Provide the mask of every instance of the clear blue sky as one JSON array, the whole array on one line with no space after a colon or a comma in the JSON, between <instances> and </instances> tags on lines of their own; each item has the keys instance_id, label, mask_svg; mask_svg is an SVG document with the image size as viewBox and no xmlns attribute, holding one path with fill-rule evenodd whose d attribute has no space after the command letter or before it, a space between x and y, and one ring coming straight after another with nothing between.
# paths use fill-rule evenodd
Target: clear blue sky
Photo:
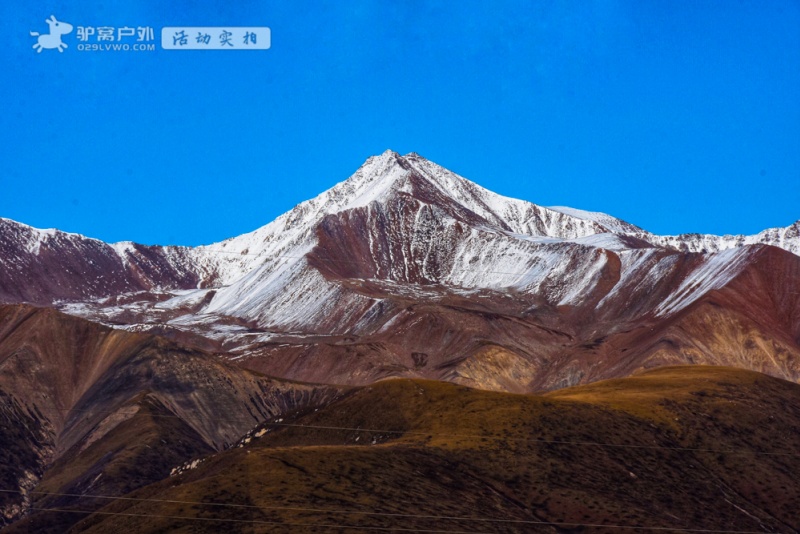
<instances>
[{"instance_id":1,"label":"clear blue sky","mask_svg":"<svg viewBox=\"0 0 800 534\"><path fill-rule=\"evenodd\" d=\"M163 0L122 2L10 0L0 6L2 80L0 84L0 215L39 227L55 227L111 241L196 245L224 239L256 228L350 175L367 157L390 148L401 153L416 152L496 192L545 205L561 205L606 212L658 233L750 233L800 220L800 2L796 1L492 1L270 1L202 2L180 9ZM158 40L162 26L270 26L273 48L256 52L165 51L145 52L80 52L76 30L63 38L68 50L33 52L30 31L47 32L46 18L52 15L75 26L153 26Z\"/></svg>"}]
</instances>

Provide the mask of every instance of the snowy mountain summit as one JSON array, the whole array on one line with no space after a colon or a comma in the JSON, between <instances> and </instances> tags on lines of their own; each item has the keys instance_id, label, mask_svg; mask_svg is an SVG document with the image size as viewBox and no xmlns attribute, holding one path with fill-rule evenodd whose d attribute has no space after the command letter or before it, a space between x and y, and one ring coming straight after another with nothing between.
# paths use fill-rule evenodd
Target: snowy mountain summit
<instances>
[{"instance_id":1,"label":"snowy mountain summit","mask_svg":"<svg viewBox=\"0 0 800 534\"><path fill-rule=\"evenodd\" d=\"M486 376L486 346L499 347L489 361L505 358L517 374L505 378L516 385L532 379L534 370L564 358L569 346L580 352L615 335L686 314L709 299L739 290L766 275L770 284L797 285L793 262L800 263L800 223L750 236L658 236L609 215L563 207L545 207L498 195L416 154L401 155L390 151L368 159L351 177L251 233L202 247L151 247L128 243L111 244L54 230L38 230L0 218L0 301L55 305L68 312L124 329L156 332L224 352L254 368L290 378L357 383L397 373L438 377ZM588 372L561 369L558 380L579 381ZM662 353L651 345L647 357Z\"/></svg>"},{"instance_id":2,"label":"snowy mountain summit","mask_svg":"<svg viewBox=\"0 0 800 534\"><path fill-rule=\"evenodd\" d=\"M325 216L374 205L387 205L405 198L417 200L444 212L452 219L483 227L488 230L524 238L548 238L613 248L626 248L642 245L635 240L642 240L651 245L692 252L714 252L749 244L771 244L800 255L800 221L786 228L771 229L754 236L718 236L694 234L679 236L658 236L607 214L564 207L542 207L529 202L502 196L486 189L414 153L403 156L388 149L381 155L371 157L349 178L314 198L299 205L269 224L253 232L212 245L195 249L196 260L208 266L208 272L216 275L222 285L232 282L276 254L287 256L285 248L304 242L305 247L293 252L302 253L312 242L311 231Z\"/></svg>"}]
</instances>

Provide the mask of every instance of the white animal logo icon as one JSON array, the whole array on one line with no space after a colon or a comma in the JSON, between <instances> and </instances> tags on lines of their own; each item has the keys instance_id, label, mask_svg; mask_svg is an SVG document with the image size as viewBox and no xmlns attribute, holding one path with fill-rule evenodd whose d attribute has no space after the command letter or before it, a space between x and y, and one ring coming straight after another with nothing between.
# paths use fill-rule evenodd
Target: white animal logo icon
<instances>
[{"instance_id":1,"label":"white animal logo icon","mask_svg":"<svg viewBox=\"0 0 800 534\"><path fill-rule=\"evenodd\" d=\"M57 49L60 53L68 46L61 41L61 36L69 33L73 30L73 26L67 23L59 21L53 15L45 21L49 26L50 34L41 34L31 31L29 35L38 37L37 43L32 46L36 49L37 53L41 53L43 49Z\"/></svg>"}]
</instances>

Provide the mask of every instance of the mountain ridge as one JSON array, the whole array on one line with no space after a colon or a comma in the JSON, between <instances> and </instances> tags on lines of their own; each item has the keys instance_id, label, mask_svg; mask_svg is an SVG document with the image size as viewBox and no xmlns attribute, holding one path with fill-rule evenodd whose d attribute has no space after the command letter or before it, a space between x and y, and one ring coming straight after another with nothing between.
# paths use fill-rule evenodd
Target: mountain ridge
<instances>
[{"instance_id":1,"label":"mountain ridge","mask_svg":"<svg viewBox=\"0 0 800 534\"><path fill-rule=\"evenodd\" d=\"M780 235L784 239L795 239L799 220L785 227L771 227L754 234L706 234L693 232L678 234L655 234L604 212L599 212L564 206L541 206L528 201L495 193L468 179L450 172L414 152L402 156L398 153L387 149L382 155L369 157L353 175L313 198L302 202L277 218L282 218L295 210L308 204L317 204L322 200L330 201L331 197L339 197L356 192L364 192L359 179L368 174L364 171L370 170L377 163L385 166L387 161L394 161L406 170L416 170L425 169L432 172L425 173L426 177L441 175L442 170L458 179L455 183L461 182L478 189L481 194L488 194L497 199L539 207L538 208L603 225L609 230L620 232L622 228L630 232L641 232L664 239L677 240L690 237L701 237L711 239L721 239L735 243L740 238L755 239L760 236L776 238ZM104 243L123 249L126 245L138 245L134 241L126 240L111 243L75 232L69 232L54 228L41 229L1 216L0 220L16 224L45 235L62 234ZM264 228L268 224L251 231L206 245L189 246L183 245L140 245L138 246L190 249L211 247L252 234ZM362 182L369 185L374 182L374 176ZM355 207L360 204L351 201L347 207ZM442 184L431 179L431 182L442 188ZM378 171L378 177L387 178ZM338 203L338 209L346 206ZM382 179L379 183L387 181Z\"/></svg>"},{"instance_id":2,"label":"mountain ridge","mask_svg":"<svg viewBox=\"0 0 800 534\"><path fill-rule=\"evenodd\" d=\"M31 245L33 230L22 231L7 220L0 220L0 261L9 267L0 274L0 301L39 303L124 330L158 333L218 353L259 371L292 379L360 384L391 375L456 380L519 391L567 386L587 380L613 377L614 369L636 370L657 361L686 362L695 351L659 339L623 338L634 345L609 349L604 360L591 360L592 347L602 346L625 330L657 329L749 273L767 248L777 247L770 257L775 279L752 277L744 290L765 307L781 285L789 292L798 290L799 224L742 238L656 236L609 215L561 207L547 208L496 194L413 153L404 156L388 151L368 159L352 176L252 232L200 247L148 247L125 242L114 245L44 230L38 243ZM771 360L779 349L797 355L800 332L775 317L795 313L791 300L783 299L770 324L758 322L750 334L783 340L773 348L749 338ZM722 345L723 355L691 356L698 361L756 361L757 355L740 356L737 347ZM768 368L778 376L796 379L800 370L795 360L777 359ZM729 317L759 315L746 301L730 300ZM508 377L500 381L491 378L506 363ZM706 325L694 335L713 336L713 325ZM664 342L666 352L646 348Z\"/></svg>"},{"instance_id":3,"label":"mountain ridge","mask_svg":"<svg viewBox=\"0 0 800 534\"><path fill-rule=\"evenodd\" d=\"M387 149L382 155L370 157L352 176L313 198L298 205L269 223L252 231L211 244L192 247L176 245L140 245L130 241L110 243L80 234L53 229L39 229L0 216L5 233L12 224L28 234L22 241L29 252L38 253L43 243L59 239L85 240L111 247L123 262L143 249L164 250L175 265L181 265L181 260L204 261L212 265L200 267L202 274L224 285L230 282L232 276L208 271L233 262L213 255L228 255L259 256L259 252L250 252L251 248L261 243L283 222L283 231L301 222L304 216L318 216L363 206L374 200L381 201L390 192L407 192L409 175L422 178L478 215L494 219L501 227L510 224L495 212L502 211L518 226L506 230L519 235L560 239L576 239L608 233L641 239L654 245L692 252L713 252L749 244L770 244L800 255L800 220L786 227L769 228L753 235L717 235L693 233L676 235L657 235L602 212L593 212L560 206L544 207L530 202L496 194L427 160L413 152L404 156ZM257 263L246 259L234 275L242 276ZM531 209L539 218L538 224L530 224ZM399 187L389 187L401 181Z\"/></svg>"}]
</instances>

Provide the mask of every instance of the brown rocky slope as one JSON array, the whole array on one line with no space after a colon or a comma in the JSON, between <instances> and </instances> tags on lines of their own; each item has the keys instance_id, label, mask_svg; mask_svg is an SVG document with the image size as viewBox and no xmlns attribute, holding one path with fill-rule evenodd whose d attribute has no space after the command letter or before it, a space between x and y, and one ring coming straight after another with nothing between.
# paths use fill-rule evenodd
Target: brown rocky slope
<instances>
[{"instance_id":1,"label":"brown rocky slope","mask_svg":"<svg viewBox=\"0 0 800 534\"><path fill-rule=\"evenodd\" d=\"M4 521L13 520L28 508L33 487L71 495L91 491L118 496L142 485L165 477L172 468L189 458L226 448L256 424L290 409L327 402L338 392L332 387L287 383L240 369L216 357L155 336L115 330L52 310L25 306L0 306L0 412L4 414L0 427L5 459L0 468L4 491L0 496ZM64 497L54 500L64 506L75 499Z\"/></svg>"}]
</instances>

